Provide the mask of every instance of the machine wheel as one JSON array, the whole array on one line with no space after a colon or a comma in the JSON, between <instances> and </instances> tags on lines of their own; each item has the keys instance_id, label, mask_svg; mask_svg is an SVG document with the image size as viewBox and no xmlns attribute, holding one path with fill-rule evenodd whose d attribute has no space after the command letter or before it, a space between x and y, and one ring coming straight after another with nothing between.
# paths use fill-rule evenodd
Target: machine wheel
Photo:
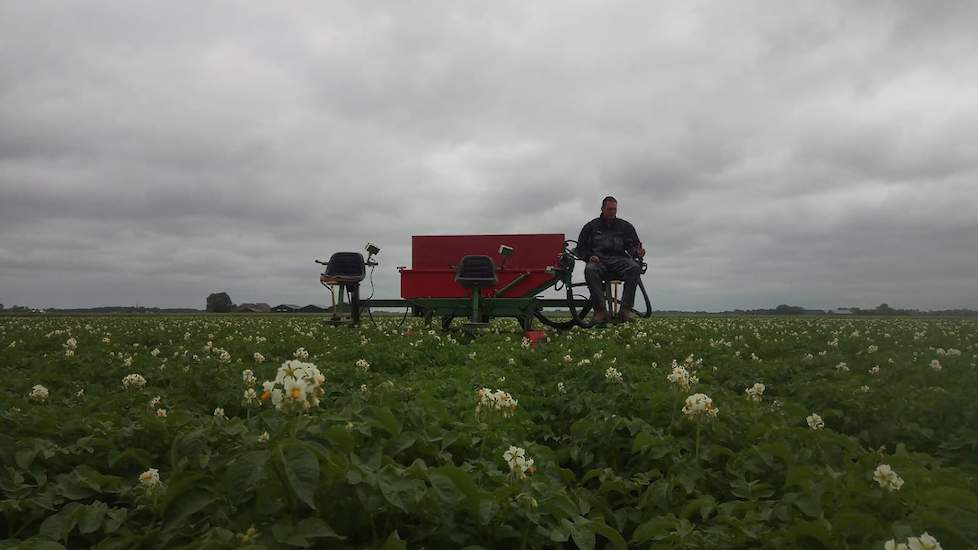
<instances>
[{"instance_id":1,"label":"machine wheel","mask_svg":"<svg viewBox=\"0 0 978 550\"><path fill-rule=\"evenodd\" d=\"M638 284L638 287L643 297L645 304L645 311L640 313L641 312L635 312L642 318L650 318L652 313L651 301L642 281L640 277Z\"/></svg>"}]
</instances>

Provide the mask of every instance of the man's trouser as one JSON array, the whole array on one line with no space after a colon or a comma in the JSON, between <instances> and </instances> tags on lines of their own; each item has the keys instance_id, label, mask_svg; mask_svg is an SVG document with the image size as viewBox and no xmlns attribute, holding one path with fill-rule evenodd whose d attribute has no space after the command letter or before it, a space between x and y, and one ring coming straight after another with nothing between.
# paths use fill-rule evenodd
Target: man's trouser
<instances>
[{"instance_id":1,"label":"man's trouser","mask_svg":"<svg viewBox=\"0 0 978 550\"><path fill-rule=\"evenodd\" d=\"M609 278L620 278L625 283L621 303L621 307L633 309L637 285L641 274L641 268L638 262L626 257L603 257L599 263L587 262L585 269L585 280L590 292L591 305L595 311L605 311L606 307L603 289L603 281Z\"/></svg>"}]
</instances>

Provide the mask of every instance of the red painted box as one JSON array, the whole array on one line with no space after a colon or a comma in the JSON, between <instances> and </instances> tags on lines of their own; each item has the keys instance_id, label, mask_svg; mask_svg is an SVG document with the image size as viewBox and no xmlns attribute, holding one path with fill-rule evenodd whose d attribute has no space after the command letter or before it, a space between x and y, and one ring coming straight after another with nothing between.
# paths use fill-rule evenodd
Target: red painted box
<instances>
[{"instance_id":1,"label":"red painted box","mask_svg":"<svg viewBox=\"0 0 978 550\"><path fill-rule=\"evenodd\" d=\"M401 269L401 295L403 299L418 298L463 298L471 295L469 290L455 282L455 265L466 255L486 255L491 257L498 267L503 267L504 257L498 253L501 245L511 246L515 252L506 260L504 269L497 272L498 280L494 287L483 289L482 296L493 297L497 291L522 275L527 274L525 278L499 297L523 297L532 290L552 280L553 276L546 269L557 264L563 250L564 234L499 234L494 235L441 235L412 237L412 269Z\"/></svg>"}]
</instances>

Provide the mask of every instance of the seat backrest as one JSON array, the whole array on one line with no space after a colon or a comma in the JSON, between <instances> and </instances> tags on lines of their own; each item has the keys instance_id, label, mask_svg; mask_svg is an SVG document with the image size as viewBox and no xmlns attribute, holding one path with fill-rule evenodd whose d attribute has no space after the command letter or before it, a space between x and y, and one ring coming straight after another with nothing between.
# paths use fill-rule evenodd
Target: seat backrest
<instances>
[{"instance_id":1,"label":"seat backrest","mask_svg":"<svg viewBox=\"0 0 978 550\"><path fill-rule=\"evenodd\" d=\"M365 277L365 266L362 254L355 252L337 252L332 255L329 260L324 277L341 282L361 282Z\"/></svg>"},{"instance_id":2,"label":"seat backrest","mask_svg":"<svg viewBox=\"0 0 978 550\"><path fill-rule=\"evenodd\" d=\"M456 267L455 277L455 281L468 288L478 287L481 288L494 286L497 281L496 267L491 257L483 255L466 255L461 260Z\"/></svg>"}]
</instances>

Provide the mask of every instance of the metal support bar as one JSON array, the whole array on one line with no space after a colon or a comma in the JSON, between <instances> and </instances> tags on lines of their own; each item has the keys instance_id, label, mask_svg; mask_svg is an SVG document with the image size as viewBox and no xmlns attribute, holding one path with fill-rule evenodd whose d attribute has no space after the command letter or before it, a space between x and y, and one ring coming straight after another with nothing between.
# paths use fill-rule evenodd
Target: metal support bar
<instances>
[{"instance_id":1,"label":"metal support bar","mask_svg":"<svg viewBox=\"0 0 978 550\"><path fill-rule=\"evenodd\" d=\"M531 273L527 272L520 275L512 281L501 288L495 292L494 297L500 297L512 288L527 278Z\"/></svg>"}]
</instances>

